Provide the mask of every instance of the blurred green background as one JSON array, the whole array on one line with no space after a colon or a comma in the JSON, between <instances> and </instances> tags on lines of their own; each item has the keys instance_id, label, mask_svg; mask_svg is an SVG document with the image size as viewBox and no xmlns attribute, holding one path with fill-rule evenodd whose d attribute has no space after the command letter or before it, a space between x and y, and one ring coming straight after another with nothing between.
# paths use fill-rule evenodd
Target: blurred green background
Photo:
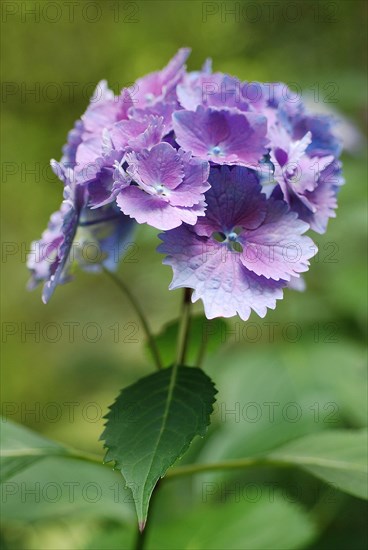
<instances>
[{"instance_id":1,"label":"blurred green background","mask_svg":"<svg viewBox=\"0 0 368 550\"><path fill-rule=\"evenodd\" d=\"M95 84L104 77L116 92L145 73L163 67L180 46L192 47L188 69L198 69L207 57L213 57L214 69L235 74L243 80L282 81L301 88L312 109L336 111L350 120L341 125L350 149L343 156L346 184L340 192L338 217L330 222L327 234L315 238L320 250L306 278L308 289L305 293L286 291L284 300L263 321L253 315L246 333L239 319L230 320L223 350L208 358L205 367L219 387L219 401L234 409L235 403L298 402L303 412L301 421L294 424L281 419L278 428L262 433L262 422L257 424L258 438L252 436L256 425L246 419L238 423L230 417L224 422L218 409L206 449L197 441L187 460L207 460L252 454L293 437L326 428L329 402L335 405L332 427L358 428L366 425L364 346L366 322L365 266L366 196L366 3L360 0L283 2L111 1L88 2L2 2L2 219L3 229L2 398L4 415L50 437L83 449L103 454L98 438L102 430L103 416L119 389L152 371L136 316L122 295L102 276L78 272L73 283L59 289L47 307L42 304L39 291L28 293L25 254L30 242L41 234L51 213L60 206L62 187L48 168L49 158L58 158L67 133L85 109ZM298 471L253 470L225 481L243 486L253 480L263 488L271 479L284 496L299 487L298 505L281 496L281 512L263 492L260 504L244 498L238 508L244 505L244 529L252 534L251 517L270 538L244 540L244 548L365 549L364 501L335 492L330 499L319 497L327 486ZM109 511L109 506L78 506L78 502L56 505L28 504L33 500L11 507L5 512L2 539L6 549L122 548L130 530L120 530L119 510ZM172 274L155 251L158 236L146 227L140 227L134 261L123 261L119 271L140 299L156 331L178 315L180 294L166 291ZM200 502L204 480L187 480L168 484L158 497L154 514L158 524L171 525L162 537L173 548L180 548L186 510ZM282 542L295 525L295 539ZM152 548L163 548L155 540L152 532ZM30 478L45 475L46 466ZM311 419L317 403L318 418ZM27 331L33 328L41 335L35 336ZM298 517L304 509L307 521ZM273 326L275 338L268 338Z\"/></svg>"}]
</instances>

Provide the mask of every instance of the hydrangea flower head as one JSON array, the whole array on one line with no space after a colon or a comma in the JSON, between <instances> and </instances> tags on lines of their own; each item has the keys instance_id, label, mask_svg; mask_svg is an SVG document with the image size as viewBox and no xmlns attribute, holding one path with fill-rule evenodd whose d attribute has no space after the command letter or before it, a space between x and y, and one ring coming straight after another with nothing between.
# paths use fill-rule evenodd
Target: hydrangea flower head
<instances>
[{"instance_id":1,"label":"hydrangea flower head","mask_svg":"<svg viewBox=\"0 0 368 550\"><path fill-rule=\"evenodd\" d=\"M99 83L88 107L69 134L60 163L53 161L52 166L64 185L64 201L59 211L52 215L47 229L33 246L44 250L35 257L31 253L28 264L32 274L31 286L44 281L44 300L48 301L57 284L67 281L74 259L85 269L98 271L102 265L113 270L122 254L112 252L131 237L136 222L163 231L159 250L166 255L164 262L172 267L174 275L170 288L188 287L194 289L192 300L202 299L207 317L240 315L245 320L253 310L263 317L283 295L283 288L303 289L305 284L300 275L309 269L309 261L317 249L305 232L310 229L323 234L330 218L335 216L338 190L343 182L340 160L341 144L334 132L334 120L329 116L309 113L301 100L285 84L242 81L235 76L213 71L211 61L207 60L200 71L187 72L185 64L191 50L182 47L164 68L142 77L132 86L115 95L103 80ZM79 243L96 242L103 255L96 263L86 262Z\"/></svg>"}]
</instances>

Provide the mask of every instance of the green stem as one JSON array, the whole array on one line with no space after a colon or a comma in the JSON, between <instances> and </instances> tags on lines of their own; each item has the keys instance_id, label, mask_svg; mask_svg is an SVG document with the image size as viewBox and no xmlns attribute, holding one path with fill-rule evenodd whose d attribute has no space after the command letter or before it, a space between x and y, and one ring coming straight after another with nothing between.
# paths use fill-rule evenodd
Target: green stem
<instances>
[{"instance_id":1,"label":"green stem","mask_svg":"<svg viewBox=\"0 0 368 550\"><path fill-rule=\"evenodd\" d=\"M176 361L175 365L185 365L189 337L190 317L191 298L192 290L186 287L184 290L182 307L180 324L178 338L177 352Z\"/></svg>"},{"instance_id":2,"label":"green stem","mask_svg":"<svg viewBox=\"0 0 368 550\"><path fill-rule=\"evenodd\" d=\"M120 279L113 273L105 268L102 268L106 274L118 287L126 296L135 310L141 322L146 335L151 352L157 368L159 371L163 367L158 348L156 342L152 333L145 315L139 303L135 297L130 290L121 279Z\"/></svg>"},{"instance_id":3,"label":"green stem","mask_svg":"<svg viewBox=\"0 0 368 550\"><path fill-rule=\"evenodd\" d=\"M341 493L332 487L327 487L323 492L319 499L310 511L312 519L321 531L324 531L330 524L336 516L345 500L346 496L345 494ZM333 496L333 500L330 499L331 496ZM335 492L331 495L331 491Z\"/></svg>"},{"instance_id":4,"label":"green stem","mask_svg":"<svg viewBox=\"0 0 368 550\"><path fill-rule=\"evenodd\" d=\"M103 458L97 454L84 452L71 449L68 453L67 457L74 459L97 464L101 465L105 465L104 461L103 463ZM110 465L107 462L106 465Z\"/></svg>"},{"instance_id":5,"label":"green stem","mask_svg":"<svg viewBox=\"0 0 368 550\"><path fill-rule=\"evenodd\" d=\"M147 526L142 530L138 527L134 546L134 550L142 550L144 549L144 545L147 533Z\"/></svg>"},{"instance_id":6,"label":"green stem","mask_svg":"<svg viewBox=\"0 0 368 550\"><path fill-rule=\"evenodd\" d=\"M202 330L202 337L198 354L196 362L196 366L199 368L202 368L208 341L208 335L206 334L205 338Z\"/></svg>"},{"instance_id":7,"label":"green stem","mask_svg":"<svg viewBox=\"0 0 368 550\"><path fill-rule=\"evenodd\" d=\"M237 470L252 467L262 467L266 466L277 467L287 467L292 465L280 460L270 459L266 457L257 457L253 458L231 459L213 463L206 463L190 464L173 468L168 471L164 479L170 479L203 473L205 472L227 470ZM104 464L100 456L90 453L86 453L72 450L68 450L68 454L60 454L56 456L62 456L68 458L77 459L89 462L98 463L100 466Z\"/></svg>"},{"instance_id":8,"label":"green stem","mask_svg":"<svg viewBox=\"0 0 368 550\"><path fill-rule=\"evenodd\" d=\"M214 463L190 464L173 468L168 471L165 477L169 479L211 471L226 470L242 469L250 467L269 466L278 467L286 467L294 465L280 460L270 459L266 457L256 457L254 458L231 459ZM47 456L51 456L81 460L89 463L93 463L102 466L104 465L102 457L93 453L89 453L71 448L54 449L47 449ZM2 451L0 456L7 457L36 456L45 457L45 449L39 449L22 449L9 451L9 453ZM109 463L105 464L111 467ZM174 378L174 371L172 377Z\"/></svg>"},{"instance_id":9,"label":"green stem","mask_svg":"<svg viewBox=\"0 0 368 550\"><path fill-rule=\"evenodd\" d=\"M80 460L100 465L104 465L102 457L96 454L82 451L67 447L55 447L55 449L49 448L45 449L41 448L28 448L9 450L2 450L0 454L1 457L12 458L18 458L31 456L43 458L52 456L53 457L68 458Z\"/></svg>"},{"instance_id":10,"label":"green stem","mask_svg":"<svg viewBox=\"0 0 368 550\"><path fill-rule=\"evenodd\" d=\"M138 527L137 532L136 539L135 543L134 550L143 550L144 548L144 544L146 537L147 532L147 528L145 528L142 532Z\"/></svg>"}]
</instances>

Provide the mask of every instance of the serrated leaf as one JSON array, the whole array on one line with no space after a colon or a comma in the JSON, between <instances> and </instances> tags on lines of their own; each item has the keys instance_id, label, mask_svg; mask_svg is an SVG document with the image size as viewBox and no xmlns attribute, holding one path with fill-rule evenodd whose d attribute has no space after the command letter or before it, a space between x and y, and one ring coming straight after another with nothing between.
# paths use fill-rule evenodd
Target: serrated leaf
<instances>
[{"instance_id":1,"label":"serrated leaf","mask_svg":"<svg viewBox=\"0 0 368 550\"><path fill-rule=\"evenodd\" d=\"M216 392L213 384L209 377L200 369L181 366L175 370L172 366L142 379L122 391L108 413L106 427L101 437L105 442L107 450L105 462L114 461L116 466L120 470L133 494L140 528L144 528L151 494L158 480L165 475L168 468L185 452L196 435L204 436L209 423Z\"/></svg>"},{"instance_id":2,"label":"serrated leaf","mask_svg":"<svg viewBox=\"0 0 368 550\"><path fill-rule=\"evenodd\" d=\"M202 345L205 345L206 350L206 354L214 353L225 341L227 332L227 324L223 319L219 318L209 320L204 316L193 316L190 321L188 336L187 363L195 365ZM171 364L175 357L177 337L179 328L179 321L175 320L165 325L162 330L155 338L157 344L164 364L167 365ZM148 344L147 347L147 353L149 353Z\"/></svg>"},{"instance_id":3,"label":"serrated leaf","mask_svg":"<svg viewBox=\"0 0 368 550\"><path fill-rule=\"evenodd\" d=\"M303 468L319 478L348 493L358 497L367 499L367 434L366 430L351 431L347 430L335 430L327 432L306 436L290 443L272 452L268 457L290 464L294 464Z\"/></svg>"},{"instance_id":4,"label":"serrated leaf","mask_svg":"<svg viewBox=\"0 0 368 550\"><path fill-rule=\"evenodd\" d=\"M9 419L1 418L1 442L0 463L1 469L0 482L3 482L20 472L34 463L48 456L63 455L68 454L67 448L40 435L25 427L15 423Z\"/></svg>"}]
</instances>

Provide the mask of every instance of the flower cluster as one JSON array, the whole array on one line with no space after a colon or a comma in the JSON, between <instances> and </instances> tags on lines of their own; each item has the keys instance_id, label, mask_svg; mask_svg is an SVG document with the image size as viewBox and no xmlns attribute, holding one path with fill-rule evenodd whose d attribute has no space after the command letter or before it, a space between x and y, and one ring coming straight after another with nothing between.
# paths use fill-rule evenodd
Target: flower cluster
<instances>
[{"instance_id":1,"label":"flower cluster","mask_svg":"<svg viewBox=\"0 0 368 550\"><path fill-rule=\"evenodd\" d=\"M166 255L164 263L171 265L174 274L171 288L187 287L193 289L192 301L202 298L207 318L238 315L246 321L252 309L263 317L282 295L284 286L297 286L296 281L308 268L310 259L316 252L316 246L304 233L310 228L320 234L326 230L328 219L335 216L337 190L343 182L339 157L341 146L333 131L333 122L330 117L309 114L303 105L283 83L265 84L244 82L225 74L212 72L209 60L200 71L186 73L185 63L190 51L182 48L164 69L139 79L134 86L115 96L103 81L99 84L88 108L69 134L60 163L52 160L52 167L64 184L64 200L60 210L52 215L49 224L40 241L35 242L29 260L32 277L31 286L44 281L43 300L48 301L57 284L67 281L74 258L86 269L115 268L137 223L146 223L162 231L159 251ZM97 243L102 253L100 261L91 265L82 253L70 254L73 249L81 250L89 238Z\"/></svg>"}]
</instances>

